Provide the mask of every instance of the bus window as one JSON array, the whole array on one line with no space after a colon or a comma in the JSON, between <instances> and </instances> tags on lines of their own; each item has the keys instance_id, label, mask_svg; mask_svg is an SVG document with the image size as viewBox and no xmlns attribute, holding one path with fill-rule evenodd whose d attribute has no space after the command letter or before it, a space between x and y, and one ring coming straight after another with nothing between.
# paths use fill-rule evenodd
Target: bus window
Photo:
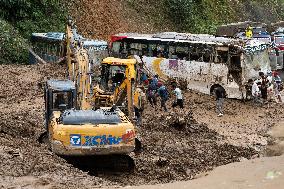
<instances>
[{"instance_id":1,"label":"bus window","mask_svg":"<svg viewBox=\"0 0 284 189\"><path fill-rule=\"evenodd\" d=\"M203 59L204 62L212 62L212 53L208 50L204 50Z\"/></svg>"},{"instance_id":2,"label":"bus window","mask_svg":"<svg viewBox=\"0 0 284 189\"><path fill-rule=\"evenodd\" d=\"M130 54L133 55L139 55L139 44L137 43L130 43Z\"/></svg>"},{"instance_id":3,"label":"bus window","mask_svg":"<svg viewBox=\"0 0 284 189\"><path fill-rule=\"evenodd\" d=\"M118 54L120 51L121 42L113 42L112 45L112 49L113 53L117 54L116 53Z\"/></svg>"},{"instance_id":4,"label":"bus window","mask_svg":"<svg viewBox=\"0 0 284 189\"><path fill-rule=\"evenodd\" d=\"M189 48L190 56L189 56L191 61L201 61L202 57L202 54L200 54L200 50L199 50L198 46L191 44L191 46Z\"/></svg>"},{"instance_id":5,"label":"bus window","mask_svg":"<svg viewBox=\"0 0 284 189\"><path fill-rule=\"evenodd\" d=\"M228 61L228 52L226 51L217 51L217 62L215 63L227 63Z\"/></svg>"},{"instance_id":6,"label":"bus window","mask_svg":"<svg viewBox=\"0 0 284 189\"><path fill-rule=\"evenodd\" d=\"M222 46L218 46L217 48L216 46L216 53L217 51L215 59L215 63L228 63L228 52L229 48L227 47Z\"/></svg>"},{"instance_id":7,"label":"bus window","mask_svg":"<svg viewBox=\"0 0 284 189\"><path fill-rule=\"evenodd\" d=\"M141 44L142 48L141 53L141 55L148 56L148 45L146 44Z\"/></svg>"},{"instance_id":8,"label":"bus window","mask_svg":"<svg viewBox=\"0 0 284 189\"><path fill-rule=\"evenodd\" d=\"M169 45L169 51L168 55L170 59L176 59L177 57L176 53L176 49L175 46L171 45Z\"/></svg>"},{"instance_id":9,"label":"bus window","mask_svg":"<svg viewBox=\"0 0 284 189\"><path fill-rule=\"evenodd\" d=\"M176 48L176 52L178 59L184 60L188 60L189 56L188 57L189 49L189 48L185 46L177 46Z\"/></svg>"},{"instance_id":10,"label":"bus window","mask_svg":"<svg viewBox=\"0 0 284 189\"><path fill-rule=\"evenodd\" d=\"M152 57L156 57L157 55L157 44L155 44L151 43L153 44L149 44L148 49L149 49L148 53L149 51L149 56Z\"/></svg>"}]
</instances>

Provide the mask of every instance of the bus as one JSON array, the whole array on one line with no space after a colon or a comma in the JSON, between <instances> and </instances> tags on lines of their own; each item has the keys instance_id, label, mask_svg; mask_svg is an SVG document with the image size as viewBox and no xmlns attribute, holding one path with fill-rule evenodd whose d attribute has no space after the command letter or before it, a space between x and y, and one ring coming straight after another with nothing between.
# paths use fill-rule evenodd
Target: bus
<instances>
[{"instance_id":1,"label":"bus","mask_svg":"<svg viewBox=\"0 0 284 189\"><path fill-rule=\"evenodd\" d=\"M55 32L50 32L46 33L32 33L31 40L32 46L31 50L35 53L30 53L30 61L29 59L30 64L34 64L38 62L37 61L34 55L35 54L43 60L48 63L54 63L59 61L64 58L65 54L66 54L65 33ZM85 49L87 49L90 63L95 65L99 65L102 59L108 56L108 46L106 41L95 40L83 38L83 37L77 34L76 36L76 40L80 41Z\"/></svg>"},{"instance_id":2,"label":"bus","mask_svg":"<svg viewBox=\"0 0 284 189\"><path fill-rule=\"evenodd\" d=\"M149 72L156 74L165 79L172 78L185 81L187 82L187 88L193 90L206 94L212 94L215 87L220 86L224 88L229 98L243 99L247 97L248 93L247 88L248 81L253 80L259 77L259 72L269 73L271 70L269 55L269 46L265 42L253 39L249 40L236 39L221 37L216 37L212 35L204 34L196 34L169 32L162 32L164 33L150 34L124 33L113 35L111 39L110 51L112 56L117 57L126 57L132 55L139 57Z\"/></svg>"},{"instance_id":3,"label":"bus","mask_svg":"<svg viewBox=\"0 0 284 189\"><path fill-rule=\"evenodd\" d=\"M277 50L278 51L274 50L273 52L274 56L272 57L272 61L275 62L276 68L278 70L282 70L284 67L284 34L281 30L281 32L274 32L272 35L272 39L273 43Z\"/></svg>"},{"instance_id":4,"label":"bus","mask_svg":"<svg viewBox=\"0 0 284 189\"><path fill-rule=\"evenodd\" d=\"M47 33L32 33L31 37L32 51L37 55L43 60L50 63L57 62L60 58L64 57L65 52L64 41L64 33L54 32L51 32ZM30 58L29 60L30 64L34 64L38 61L36 59L30 51Z\"/></svg>"}]
</instances>

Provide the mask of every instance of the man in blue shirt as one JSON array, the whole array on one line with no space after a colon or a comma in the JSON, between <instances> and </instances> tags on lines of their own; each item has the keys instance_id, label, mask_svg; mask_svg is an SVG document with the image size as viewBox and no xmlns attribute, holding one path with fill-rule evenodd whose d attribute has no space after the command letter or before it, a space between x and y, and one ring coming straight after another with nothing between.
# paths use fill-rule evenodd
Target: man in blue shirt
<instances>
[{"instance_id":1,"label":"man in blue shirt","mask_svg":"<svg viewBox=\"0 0 284 189\"><path fill-rule=\"evenodd\" d=\"M161 107L164 108L164 111L167 112L166 103L166 102L168 99L169 95L168 91L165 86L161 83L159 81L158 86L159 87L157 92L161 99Z\"/></svg>"}]
</instances>

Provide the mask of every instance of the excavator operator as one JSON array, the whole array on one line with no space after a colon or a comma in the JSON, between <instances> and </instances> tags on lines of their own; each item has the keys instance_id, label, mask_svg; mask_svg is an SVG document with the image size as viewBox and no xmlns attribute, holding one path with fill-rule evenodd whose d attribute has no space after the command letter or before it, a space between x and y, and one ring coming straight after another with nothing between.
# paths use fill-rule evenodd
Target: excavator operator
<instances>
[{"instance_id":1,"label":"excavator operator","mask_svg":"<svg viewBox=\"0 0 284 189\"><path fill-rule=\"evenodd\" d=\"M113 83L122 83L122 82L124 79L124 74L121 70L117 70L117 71L113 77L112 79Z\"/></svg>"},{"instance_id":2,"label":"excavator operator","mask_svg":"<svg viewBox=\"0 0 284 189\"><path fill-rule=\"evenodd\" d=\"M60 109L60 105L63 104L65 104L64 94L60 93L59 92L56 96L56 98L54 104L54 108L59 109Z\"/></svg>"}]
</instances>

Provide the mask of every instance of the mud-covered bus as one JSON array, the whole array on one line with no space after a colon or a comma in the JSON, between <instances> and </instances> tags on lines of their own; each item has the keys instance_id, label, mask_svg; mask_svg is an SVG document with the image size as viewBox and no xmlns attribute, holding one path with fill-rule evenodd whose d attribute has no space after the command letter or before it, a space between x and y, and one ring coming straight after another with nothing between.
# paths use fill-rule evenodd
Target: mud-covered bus
<instances>
[{"instance_id":1,"label":"mud-covered bus","mask_svg":"<svg viewBox=\"0 0 284 189\"><path fill-rule=\"evenodd\" d=\"M50 32L46 33L32 33L31 39L32 47L32 51L42 59L46 62L51 63L52 63L56 62L65 57L66 52L65 51L66 46L64 38L65 38L65 33L53 32ZM100 61L104 58L108 56L108 46L106 41L94 40L90 39L86 39L79 35L76 35L77 39L81 41L84 48L88 50L89 60L92 64L99 65ZM37 62L33 54L34 53L30 53L30 64L33 64Z\"/></svg>"},{"instance_id":2,"label":"mud-covered bus","mask_svg":"<svg viewBox=\"0 0 284 189\"><path fill-rule=\"evenodd\" d=\"M246 89L246 85L249 79L255 79L259 76L259 72L267 73L271 71L269 55L268 51L269 47L266 43L256 40L249 40L233 39L221 37L217 37L205 34L193 34L169 32L151 34L122 33L112 36L111 50L112 56L119 57L126 57L132 55L138 55L148 70L154 74L158 74L161 78L172 78L181 79L187 82L188 89L198 91L207 94L212 93L213 89L218 86L222 86L226 91L229 98L234 98L241 99L246 98L247 93Z\"/></svg>"}]
</instances>

